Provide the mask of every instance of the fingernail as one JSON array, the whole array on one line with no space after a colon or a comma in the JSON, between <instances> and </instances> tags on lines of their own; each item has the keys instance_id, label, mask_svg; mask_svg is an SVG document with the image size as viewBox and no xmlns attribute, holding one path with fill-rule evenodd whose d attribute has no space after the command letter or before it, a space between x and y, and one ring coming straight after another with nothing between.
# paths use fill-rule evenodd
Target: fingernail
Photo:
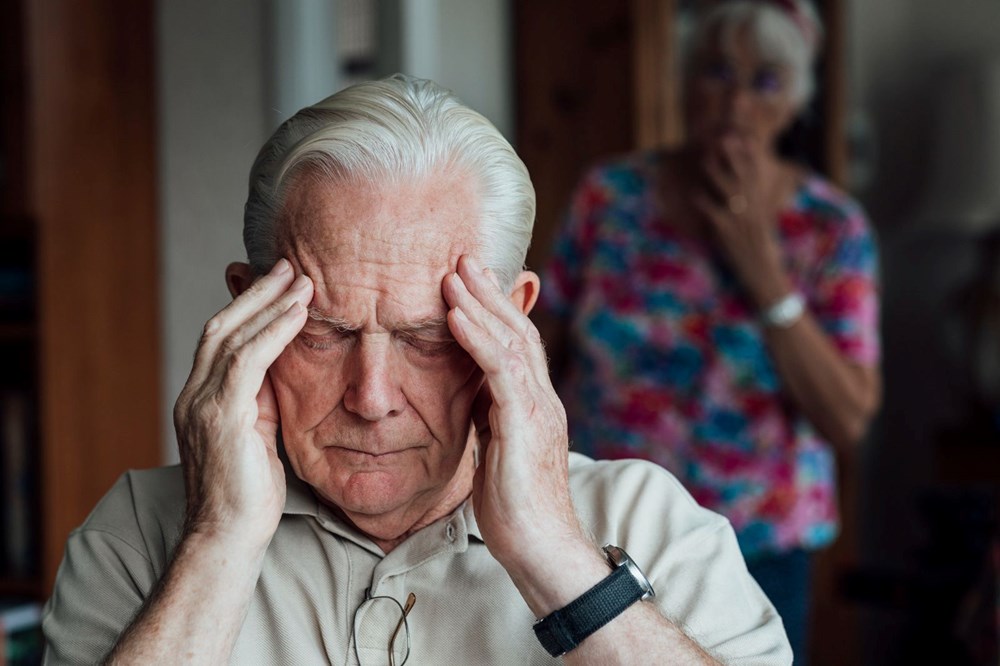
<instances>
[{"instance_id":1,"label":"fingernail","mask_svg":"<svg viewBox=\"0 0 1000 666\"><path fill-rule=\"evenodd\" d=\"M291 287L292 289L297 291L302 290L309 284L310 280L307 276L303 274L296 278Z\"/></svg>"},{"instance_id":2,"label":"fingernail","mask_svg":"<svg viewBox=\"0 0 1000 666\"><path fill-rule=\"evenodd\" d=\"M273 274L278 275L288 272L291 268L290 262L284 258L280 258L271 271Z\"/></svg>"},{"instance_id":3,"label":"fingernail","mask_svg":"<svg viewBox=\"0 0 1000 666\"><path fill-rule=\"evenodd\" d=\"M457 307L453 309L457 318L464 322L469 322L468 318L462 310L461 308Z\"/></svg>"},{"instance_id":4,"label":"fingernail","mask_svg":"<svg viewBox=\"0 0 1000 666\"><path fill-rule=\"evenodd\" d=\"M469 268L473 270L480 270L480 266L477 260L470 254L469 255L465 255Z\"/></svg>"}]
</instances>

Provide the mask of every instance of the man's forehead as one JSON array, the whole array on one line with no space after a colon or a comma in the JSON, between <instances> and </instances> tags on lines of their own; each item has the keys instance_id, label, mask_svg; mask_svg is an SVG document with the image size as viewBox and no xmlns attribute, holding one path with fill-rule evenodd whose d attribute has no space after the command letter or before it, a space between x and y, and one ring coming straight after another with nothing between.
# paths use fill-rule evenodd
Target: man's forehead
<instances>
[{"instance_id":1,"label":"man's forehead","mask_svg":"<svg viewBox=\"0 0 1000 666\"><path fill-rule=\"evenodd\" d=\"M442 326L447 308L441 293L441 280L456 267L459 255L476 251L477 210L474 192L460 180L444 179L428 182L408 182L375 186L367 183L347 183L301 188L291 194L286 207L285 246L292 262L315 282L314 317L348 329L371 324L373 315L380 325L395 329L423 330Z\"/></svg>"},{"instance_id":2,"label":"man's forehead","mask_svg":"<svg viewBox=\"0 0 1000 666\"><path fill-rule=\"evenodd\" d=\"M477 198L469 178L424 178L381 184L364 181L328 182L306 179L290 191L282 218L286 241L296 249L313 248L316 255L336 261L346 258L370 258L377 261L434 262L446 261L456 247L472 249L476 241L479 211Z\"/></svg>"},{"instance_id":3,"label":"man's forehead","mask_svg":"<svg viewBox=\"0 0 1000 666\"><path fill-rule=\"evenodd\" d=\"M360 330L387 330L404 333L444 333L448 330L447 319L448 306L443 297L440 286L444 271L439 278L435 275L432 281L409 282L394 280L390 281L366 278L361 280L343 279L339 276L327 274L313 281L318 283L308 310L311 320L343 331Z\"/></svg>"}]
</instances>

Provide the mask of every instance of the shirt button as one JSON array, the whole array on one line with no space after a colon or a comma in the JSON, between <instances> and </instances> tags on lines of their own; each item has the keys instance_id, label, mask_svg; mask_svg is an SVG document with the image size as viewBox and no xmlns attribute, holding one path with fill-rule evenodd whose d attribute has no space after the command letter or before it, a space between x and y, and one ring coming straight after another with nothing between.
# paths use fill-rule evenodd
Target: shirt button
<instances>
[{"instance_id":1,"label":"shirt button","mask_svg":"<svg viewBox=\"0 0 1000 666\"><path fill-rule=\"evenodd\" d=\"M451 542L455 541L455 529L452 523L448 523L446 526L446 533L448 541Z\"/></svg>"}]
</instances>

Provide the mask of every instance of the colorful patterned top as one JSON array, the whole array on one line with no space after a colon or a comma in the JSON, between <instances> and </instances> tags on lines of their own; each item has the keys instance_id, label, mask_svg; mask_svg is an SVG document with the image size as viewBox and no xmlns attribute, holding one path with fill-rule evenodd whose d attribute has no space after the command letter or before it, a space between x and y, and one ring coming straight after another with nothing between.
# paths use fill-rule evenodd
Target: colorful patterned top
<instances>
[{"instance_id":1,"label":"colorful patterned top","mask_svg":"<svg viewBox=\"0 0 1000 666\"><path fill-rule=\"evenodd\" d=\"M734 275L707 241L680 234L664 220L653 197L654 170L662 153L643 153L595 168L579 186L543 278L542 307L569 323L567 365L559 391L568 411L572 448L597 458L643 458L657 462L675 474L701 504L730 518L747 557L799 547L818 548L832 542L838 527L833 451L782 393L782 381L771 360L755 312ZM811 175L796 193L792 207L781 213L777 229L789 275L807 302L810 311L841 353L858 364L876 366L879 357L876 243L860 206L821 178Z\"/></svg>"}]
</instances>

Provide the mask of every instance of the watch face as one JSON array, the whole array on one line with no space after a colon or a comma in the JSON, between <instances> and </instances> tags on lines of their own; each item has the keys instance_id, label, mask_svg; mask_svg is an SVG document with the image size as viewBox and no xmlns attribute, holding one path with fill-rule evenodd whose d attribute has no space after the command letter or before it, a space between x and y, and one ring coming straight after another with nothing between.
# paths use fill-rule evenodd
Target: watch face
<instances>
[{"instance_id":1,"label":"watch face","mask_svg":"<svg viewBox=\"0 0 1000 666\"><path fill-rule=\"evenodd\" d=\"M629 559L627 553L622 549L609 543L601 548L606 555L609 562L613 567L621 566L625 561Z\"/></svg>"},{"instance_id":2,"label":"watch face","mask_svg":"<svg viewBox=\"0 0 1000 666\"><path fill-rule=\"evenodd\" d=\"M632 577L636 580L643 592L642 600L655 597L655 591L645 575L630 557L624 549L607 543L602 549L607 556L610 564L614 567L626 567Z\"/></svg>"},{"instance_id":3,"label":"watch face","mask_svg":"<svg viewBox=\"0 0 1000 666\"><path fill-rule=\"evenodd\" d=\"M628 567L629 571L632 576L639 584L643 591L642 601L644 600L655 597L655 592L651 584L644 574L634 562L629 558L626 562L625 566Z\"/></svg>"}]
</instances>

